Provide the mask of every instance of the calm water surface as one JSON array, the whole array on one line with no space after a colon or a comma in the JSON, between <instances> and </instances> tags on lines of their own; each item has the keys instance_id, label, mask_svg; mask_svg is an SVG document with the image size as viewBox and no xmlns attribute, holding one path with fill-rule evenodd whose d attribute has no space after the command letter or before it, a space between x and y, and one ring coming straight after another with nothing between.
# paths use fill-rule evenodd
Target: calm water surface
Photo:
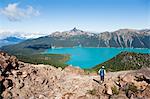
<instances>
[{"instance_id":1,"label":"calm water surface","mask_svg":"<svg viewBox=\"0 0 150 99\"><path fill-rule=\"evenodd\" d=\"M126 51L130 52L143 53L149 53L150 55L150 49L141 49L125 48L86 48L79 47L75 48L63 48L49 49L45 52L43 53L59 54L70 54L71 56L70 60L66 62L68 63L67 64L80 67L83 68L91 68L96 65L104 62L112 58L121 52Z\"/></svg>"}]
</instances>

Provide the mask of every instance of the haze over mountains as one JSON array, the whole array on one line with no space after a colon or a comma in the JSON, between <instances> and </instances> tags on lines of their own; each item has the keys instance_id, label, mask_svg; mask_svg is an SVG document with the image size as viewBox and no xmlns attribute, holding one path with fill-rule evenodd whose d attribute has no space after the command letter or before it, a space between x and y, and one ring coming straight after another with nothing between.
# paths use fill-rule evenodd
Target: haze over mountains
<instances>
[{"instance_id":1,"label":"haze over mountains","mask_svg":"<svg viewBox=\"0 0 150 99\"><path fill-rule=\"evenodd\" d=\"M19 43L28 39L32 39L40 37L46 35L43 33L38 33L34 32L36 33L21 32L9 31L11 30L5 31L6 30L2 31L4 30L0 30L0 48L2 46L15 44Z\"/></svg>"}]
</instances>

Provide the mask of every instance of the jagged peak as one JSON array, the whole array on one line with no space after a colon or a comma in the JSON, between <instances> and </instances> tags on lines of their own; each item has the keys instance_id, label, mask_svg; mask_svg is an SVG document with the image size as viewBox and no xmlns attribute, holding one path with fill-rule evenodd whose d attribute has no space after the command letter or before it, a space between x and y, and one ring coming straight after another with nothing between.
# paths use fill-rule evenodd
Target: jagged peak
<instances>
[{"instance_id":1,"label":"jagged peak","mask_svg":"<svg viewBox=\"0 0 150 99\"><path fill-rule=\"evenodd\" d=\"M75 31L79 30L75 27L71 30Z\"/></svg>"},{"instance_id":2,"label":"jagged peak","mask_svg":"<svg viewBox=\"0 0 150 99\"><path fill-rule=\"evenodd\" d=\"M72 32L76 32L81 31L83 30L80 30L75 27L69 31Z\"/></svg>"}]
</instances>

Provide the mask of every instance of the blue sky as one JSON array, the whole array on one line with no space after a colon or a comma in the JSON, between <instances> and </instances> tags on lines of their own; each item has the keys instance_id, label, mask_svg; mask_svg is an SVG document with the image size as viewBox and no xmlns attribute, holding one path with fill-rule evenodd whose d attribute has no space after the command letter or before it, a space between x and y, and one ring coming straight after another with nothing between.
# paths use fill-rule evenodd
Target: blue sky
<instances>
[{"instance_id":1,"label":"blue sky","mask_svg":"<svg viewBox=\"0 0 150 99\"><path fill-rule=\"evenodd\" d=\"M108 31L113 31L119 29L125 28L136 29L142 29L149 28L150 24L150 0L0 0L0 29L9 30L13 30L23 32L38 32L49 33L57 31L62 31L71 29L74 27L87 31L99 32Z\"/></svg>"}]
</instances>

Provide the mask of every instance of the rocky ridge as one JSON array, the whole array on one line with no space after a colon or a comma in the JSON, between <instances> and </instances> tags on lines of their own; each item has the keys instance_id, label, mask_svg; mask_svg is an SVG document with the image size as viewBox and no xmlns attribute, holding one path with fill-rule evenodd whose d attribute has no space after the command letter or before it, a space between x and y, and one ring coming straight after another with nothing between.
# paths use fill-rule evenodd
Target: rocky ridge
<instances>
[{"instance_id":1,"label":"rocky ridge","mask_svg":"<svg viewBox=\"0 0 150 99\"><path fill-rule=\"evenodd\" d=\"M82 42L83 42L81 38L78 40L76 41L80 44L84 46L88 46L103 47L129 47L133 48L131 47L140 48L148 48L150 47L148 43L147 45L147 41L149 41L150 39L150 30L148 29L139 30L131 29L120 29L116 31L112 32L104 32L96 34L96 33L89 32L83 31L75 28L69 31L59 32L55 32L48 36L51 37L62 37L61 40L67 40L67 39L72 37L79 36L77 37L81 36L85 39L89 39L85 42L84 43L86 44L82 44ZM91 44L89 45L85 43L87 43L92 39L90 38L98 40L96 42L95 40L95 45ZM62 47L61 44L60 46Z\"/></svg>"},{"instance_id":2,"label":"rocky ridge","mask_svg":"<svg viewBox=\"0 0 150 99\"><path fill-rule=\"evenodd\" d=\"M14 56L10 56L6 53L2 52L0 52L0 80L1 96L5 99L138 99L136 98L143 99L149 99L150 97L150 68L145 68L138 70L134 71L130 71L112 72L107 73L105 81L101 84L99 84L99 76L95 73L88 73L83 70L69 66L64 69L58 68L48 65L36 65L25 63L18 61L16 57Z\"/></svg>"},{"instance_id":3,"label":"rocky ridge","mask_svg":"<svg viewBox=\"0 0 150 99\"><path fill-rule=\"evenodd\" d=\"M69 31L59 32L60 31L55 32L48 36L53 37L61 37L68 38L73 36L77 36L78 34L78 36L82 35L91 36L95 34L88 32L80 30L75 27L73 29Z\"/></svg>"}]
</instances>

